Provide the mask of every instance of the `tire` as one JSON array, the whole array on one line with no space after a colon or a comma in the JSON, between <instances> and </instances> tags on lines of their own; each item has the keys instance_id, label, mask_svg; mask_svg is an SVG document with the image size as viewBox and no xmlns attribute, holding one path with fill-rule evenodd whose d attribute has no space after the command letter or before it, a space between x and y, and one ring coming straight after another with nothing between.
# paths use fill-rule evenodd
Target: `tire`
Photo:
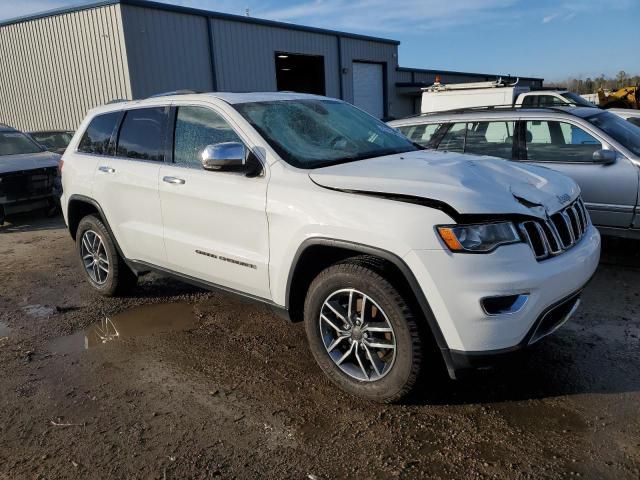
<instances>
[{"instance_id":1,"label":"tire","mask_svg":"<svg viewBox=\"0 0 640 480\"><path fill-rule=\"evenodd\" d=\"M367 400L384 403L398 402L412 391L420 374L423 355L423 344L415 316L407 302L393 285L366 262L356 259L328 267L313 280L307 293L304 310L305 327L311 351L318 364L331 381L348 393ZM341 320L349 310L349 297L353 294L351 324L349 338L338 340L340 336L345 336L345 322ZM358 326L357 322L362 320L362 303L365 307L364 323ZM339 310L343 317L338 316L329 305ZM369 331L370 327L377 327L375 332ZM389 344L396 344L394 349L388 348ZM359 295L366 296L366 300L359 299ZM339 367L338 362L346 356ZM349 355L348 348L354 348Z\"/></svg>"},{"instance_id":2,"label":"tire","mask_svg":"<svg viewBox=\"0 0 640 480\"><path fill-rule=\"evenodd\" d=\"M137 277L128 267L118 253L115 244L103 222L96 215L87 215L80 222L76 234L76 250L78 254L81 268L90 285L102 295L110 297L124 294L134 287L137 282ZM88 267L89 262L94 264L97 258L98 264L93 267ZM97 256L90 252L97 250Z\"/></svg>"}]
</instances>

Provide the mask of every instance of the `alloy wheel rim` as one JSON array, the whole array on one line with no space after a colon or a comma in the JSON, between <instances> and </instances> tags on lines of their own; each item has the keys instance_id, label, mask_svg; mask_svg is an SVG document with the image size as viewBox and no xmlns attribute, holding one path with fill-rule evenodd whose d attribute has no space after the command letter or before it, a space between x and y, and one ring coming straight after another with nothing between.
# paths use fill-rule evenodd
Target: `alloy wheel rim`
<instances>
[{"instance_id":1,"label":"alloy wheel rim","mask_svg":"<svg viewBox=\"0 0 640 480\"><path fill-rule=\"evenodd\" d=\"M84 267L91 280L99 285L104 284L107 280L110 270L110 266L105 246L102 237L96 232L92 230L87 230L83 235L81 241L81 255Z\"/></svg>"},{"instance_id":2,"label":"alloy wheel rim","mask_svg":"<svg viewBox=\"0 0 640 480\"><path fill-rule=\"evenodd\" d=\"M320 333L325 350L334 363L342 372L359 381L373 382L381 379L392 369L395 360L397 347L394 330L385 312L371 297L355 289L350 288L336 291L329 295L322 305L319 321Z\"/></svg>"}]
</instances>

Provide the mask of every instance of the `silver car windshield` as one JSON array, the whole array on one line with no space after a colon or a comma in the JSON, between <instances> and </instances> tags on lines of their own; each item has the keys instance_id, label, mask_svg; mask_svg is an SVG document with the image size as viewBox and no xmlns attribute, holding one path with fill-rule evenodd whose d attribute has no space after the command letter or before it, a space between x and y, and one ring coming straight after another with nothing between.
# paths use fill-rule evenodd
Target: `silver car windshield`
<instances>
[{"instance_id":1,"label":"silver car windshield","mask_svg":"<svg viewBox=\"0 0 640 480\"><path fill-rule=\"evenodd\" d=\"M585 118L588 122L602 130L612 137L635 155L640 157L640 128L616 115L609 112L604 111Z\"/></svg>"},{"instance_id":2,"label":"silver car windshield","mask_svg":"<svg viewBox=\"0 0 640 480\"><path fill-rule=\"evenodd\" d=\"M14 155L19 154L28 154L37 153L43 151L41 147L23 133L14 131L6 131L4 132L0 132L0 156Z\"/></svg>"},{"instance_id":3,"label":"silver car windshield","mask_svg":"<svg viewBox=\"0 0 640 480\"><path fill-rule=\"evenodd\" d=\"M247 103L233 105L237 110L263 137L278 154L287 162L296 167L308 169L421 149L420 147L389 126L345 102L329 100L301 99Z\"/></svg>"}]
</instances>

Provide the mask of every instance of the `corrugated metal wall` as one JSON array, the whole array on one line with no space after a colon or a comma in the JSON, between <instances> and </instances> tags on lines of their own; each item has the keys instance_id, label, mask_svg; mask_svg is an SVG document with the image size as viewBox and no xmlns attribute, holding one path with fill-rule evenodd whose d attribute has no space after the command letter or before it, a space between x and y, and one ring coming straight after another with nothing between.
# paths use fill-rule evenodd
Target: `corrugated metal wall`
<instances>
[{"instance_id":1,"label":"corrugated metal wall","mask_svg":"<svg viewBox=\"0 0 640 480\"><path fill-rule=\"evenodd\" d=\"M190 89L198 91L213 91L212 69L209 45L209 37L207 19L202 16L132 6L121 4L133 98L145 98L154 94L182 89ZM237 50L232 50L237 56Z\"/></svg>"},{"instance_id":2,"label":"corrugated metal wall","mask_svg":"<svg viewBox=\"0 0 640 480\"><path fill-rule=\"evenodd\" d=\"M0 27L0 121L24 130L51 129L76 129L88 110L116 98L127 98L132 95L128 79L128 69L119 4L73 12Z\"/></svg>"},{"instance_id":3,"label":"corrugated metal wall","mask_svg":"<svg viewBox=\"0 0 640 480\"><path fill-rule=\"evenodd\" d=\"M275 51L324 56L326 95L334 97L340 97L337 36L306 32L268 26L210 18L217 76L217 90L222 91L276 91Z\"/></svg>"}]
</instances>

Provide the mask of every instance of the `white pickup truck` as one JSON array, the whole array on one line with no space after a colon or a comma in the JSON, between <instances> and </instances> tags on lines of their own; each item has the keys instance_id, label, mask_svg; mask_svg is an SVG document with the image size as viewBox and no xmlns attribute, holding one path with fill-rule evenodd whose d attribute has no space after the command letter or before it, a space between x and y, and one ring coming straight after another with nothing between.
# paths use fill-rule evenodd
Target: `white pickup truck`
<instances>
[{"instance_id":1,"label":"white pickup truck","mask_svg":"<svg viewBox=\"0 0 640 480\"><path fill-rule=\"evenodd\" d=\"M429 113L475 107L504 106L541 107L566 106L576 106L597 107L577 94L564 90L531 90L530 87L518 85L518 81L508 84L501 79L495 81L454 84L444 84L437 82L431 86L423 89L421 107L421 113Z\"/></svg>"}]
</instances>

